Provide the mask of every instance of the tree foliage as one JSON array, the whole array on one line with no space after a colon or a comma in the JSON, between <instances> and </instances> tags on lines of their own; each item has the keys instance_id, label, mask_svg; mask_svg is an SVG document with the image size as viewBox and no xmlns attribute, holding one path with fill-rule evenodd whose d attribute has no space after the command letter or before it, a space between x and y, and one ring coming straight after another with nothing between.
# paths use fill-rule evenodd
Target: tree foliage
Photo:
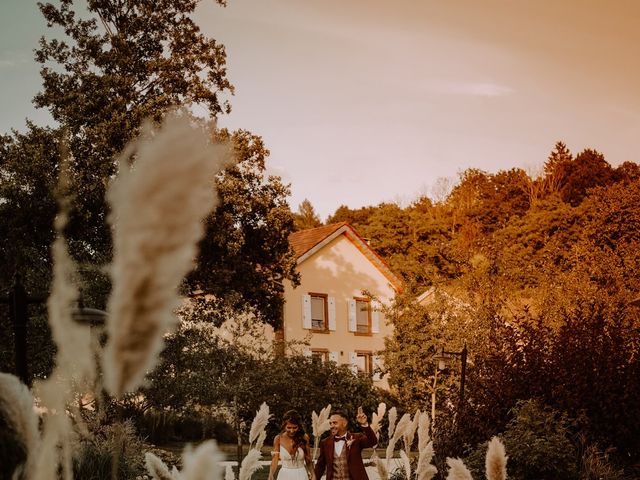
<instances>
[{"instance_id":1,"label":"tree foliage","mask_svg":"<svg viewBox=\"0 0 640 480\"><path fill-rule=\"evenodd\" d=\"M250 310L263 320L277 325L281 318L283 279L297 281L294 258L287 239L294 223L286 201L288 187L277 177L267 176L265 163L269 153L260 137L241 130L237 132L217 131L208 120L230 110L225 96L234 91L226 76L226 56L224 46L203 35L191 18L199 0L172 0L148 1L92 0L82 3L69 0L40 4L43 16L60 38L42 38L35 57L42 65L43 86L33 103L50 111L58 126L41 128L29 123L26 133L13 132L0 138L0 251L0 289L7 290L16 271L23 273L23 281L30 293L47 293L51 274L50 245L53 239L53 222L57 209L55 198L62 155L67 153L69 190L73 195L71 218L65 233L78 266L85 305L104 309L110 284L103 268L111 259L111 235L104 193L116 170L115 158L129 141L137 135L144 120L160 121L169 110L179 107L187 111L199 106L211 118L200 121L202 127L233 146L236 161L215 179L221 201L218 210L206 220L206 238L202 241L197 270L186 280L184 294L202 294L202 312ZM0 355L3 370L12 370L12 342L8 320L3 310L0 319L3 333ZM52 351L48 346L35 353ZM36 369L46 373L46 364Z\"/></svg>"},{"instance_id":2,"label":"tree foliage","mask_svg":"<svg viewBox=\"0 0 640 480\"><path fill-rule=\"evenodd\" d=\"M354 374L345 366L339 366L332 362L323 363L302 355L281 356L276 354L264 338L262 328L248 317L238 323L216 329L211 324L199 322L184 322L178 330L169 337L159 365L151 375L151 382L143 392L147 402L143 408L171 409L182 413L205 406L225 407L232 412L233 422L242 426L241 433L246 436L246 430L262 402L267 402L274 417L273 430L277 431L280 419L288 409L297 409L306 422L310 422L312 410L318 412L330 403L354 413L361 404L368 412L374 411L380 401L389 395L373 388L371 377L361 373Z\"/></svg>"},{"instance_id":3,"label":"tree foliage","mask_svg":"<svg viewBox=\"0 0 640 480\"><path fill-rule=\"evenodd\" d=\"M109 178L113 176L116 168L114 158L138 132L143 121L148 118L159 121L166 111L177 106L203 105L213 117L230 108L219 96L233 90L226 76L224 46L203 36L191 16L198 2L191 0L173 0L126 2L115 0L91 0L86 3L86 12L72 0L61 0L58 5L44 3L39 6L48 26L57 27L65 34L63 39L41 39L35 58L42 66L43 89L33 98L36 107L47 108L68 137L71 160L69 171L72 190L75 194L75 208L67 231L75 257L82 262L103 263L110 257L110 236L105 220L107 213L104 195Z\"/></svg>"},{"instance_id":4,"label":"tree foliage","mask_svg":"<svg viewBox=\"0 0 640 480\"><path fill-rule=\"evenodd\" d=\"M466 171L446 201L392 210L387 205L373 208L360 232L380 232L382 223L389 227L385 233L371 235L371 242L409 281L404 295L399 296L387 316L394 324L394 333L386 345L385 360L391 382L404 406L429 409L430 397L436 385L436 450L457 456L488 438L512 428L517 403L534 398L570 419L567 425L574 448L579 437L589 451L611 450L614 461L629 465L637 461L637 440L632 432L640 430L638 404L631 399L638 395L640 354L637 332L640 325L640 310L629 303L640 295L639 188L636 163L612 168L600 153L587 149L575 157L559 142L550 156L541 177L534 179L517 170L490 174L476 170ZM433 354L441 347L458 352L465 343L469 350L464 404L458 407L461 367L455 361L434 380ZM410 251L441 252L441 256L424 256L423 276L412 274L415 263ZM433 286L433 291L416 304L416 298ZM414 235L438 229L438 236Z\"/></svg>"},{"instance_id":5,"label":"tree foliage","mask_svg":"<svg viewBox=\"0 0 640 480\"><path fill-rule=\"evenodd\" d=\"M507 469L509 478L516 480L534 480L542 478L576 478L578 471L576 446L571 442L572 434L569 419L559 412L543 405L540 401L535 399L518 402L511 411L511 418L501 439L505 446L508 456L508 465ZM477 478L481 478L485 468L486 442L469 457L468 465L475 471Z\"/></svg>"},{"instance_id":6,"label":"tree foliage","mask_svg":"<svg viewBox=\"0 0 640 480\"><path fill-rule=\"evenodd\" d=\"M230 109L223 96L233 90L226 76L225 47L201 34L191 15L199 2L195 0L122 2L117 0L90 0L85 9L71 0L61 0L58 4L44 3L40 8L48 25L64 30L64 39L42 39L35 56L42 65L43 90L33 99L37 106L49 109L61 129L30 127L28 133L3 136L0 191L2 195L3 255L10 276L16 264L25 270L43 273L37 287L47 286L50 267L48 248L52 239L52 223L56 209L54 194L60 159L60 142L68 143L70 158L69 172L74 209L67 231L71 250L84 275L85 293L92 305L102 307L110 285L100 269L111 257L111 234L105 221L108 211L103 194L116 169L115 159L129 140L136 136L144 119L160 120L170 108L203 106L212 118ZM282 280L295 278L293 258L286 241L293 222L285 200L289 189L276 177L267 177L265 162L269 153L260 138L248 132L211 132L233 144L237 161L215 180L222 200L218 211L207 220L207 237L202 244L200 267L186 285L192 290L207 292L241 309L242 302L273 323L280 319Z\"/></svg>"},{"instance_id":7,"label":"tree foliage","mask_svg":"<svg viewBox=\"0 0 640 480\"><path fill-rule=\"evenodd\" d=\"M216 180L220 203L217 208L205 221L205 237L200 243L200 250L195 271L186 280L187 291L205 293L202 315L209 311L217 322L223 321L223 313L230 308L238 312L250 311L255 315L274 326L279 325L282 316L284 280L288 279L297 285L298 277L294 255L287 238L293 229L293 218L285 199L290 192L277 176L265 176L268 151L260 138L246 131L229 132L222 130L216 134L223 141L230 141L235 149L237 164L226 169Z\"/></svg>"},{"instance_id":8,"label":"tree foliage","mask_svg":"<svg viewBox=\"0 0 640 480\"><path fill-rule=\"evenodd\" d=\"M297 231L319 227L322 223L312 204L308 199L304 199L298 207L298 211L294 213L294 220L295 230Z\"/></svg>"}]
</instances>

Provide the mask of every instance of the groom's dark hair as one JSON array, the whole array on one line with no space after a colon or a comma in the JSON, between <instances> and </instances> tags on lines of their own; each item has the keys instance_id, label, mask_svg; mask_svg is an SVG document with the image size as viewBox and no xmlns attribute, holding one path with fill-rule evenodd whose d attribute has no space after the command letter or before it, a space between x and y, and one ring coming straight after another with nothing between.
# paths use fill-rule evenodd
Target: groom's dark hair
<instances>
[{"instance_id":1,"label":"groom's dark hair","mask_svg":"<svg viewBox=\"0 0 640 480\"><path fill-rule=\"evenodd\" d=\"M348 414L347 414L346 410L338 408L339 409L336 409L332 410L331 415L337 415L345 419L345 420L349 420Z\"/></svg>"}]
</instances>

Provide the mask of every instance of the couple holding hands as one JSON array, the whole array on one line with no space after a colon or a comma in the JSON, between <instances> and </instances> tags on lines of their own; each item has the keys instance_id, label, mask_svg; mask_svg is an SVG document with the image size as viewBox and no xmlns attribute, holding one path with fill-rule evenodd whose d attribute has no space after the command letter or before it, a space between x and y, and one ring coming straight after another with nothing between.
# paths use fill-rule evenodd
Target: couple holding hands
<instances>
[{"instance_id":1,"label":"couple holding hands","mask_svg":"<svg viewBox=\"0 0 640 480\"><path fill-rule=\"evenodd\" d=\"M376 435L368 424L367 417L360 406L355 419L361 428L361 433L347 432L348 418L346 412L342 410L334 410L329 418L330 430L331 434L320 442L320 455L314 467L312 460L309 438L304 432L300 415L294 411L290 411L285 414L283 419L281 433L275 437L271 463L268 480L274 480L274 476L278 463L282 461L282 467L278 473L277 480L308 480L309 476L307 472L311 472L311 480L320 480L322 476L326 474L326 480L368 480L361 453L363 449L372 447L378 443Z\"/></svg>"}]
</instances>

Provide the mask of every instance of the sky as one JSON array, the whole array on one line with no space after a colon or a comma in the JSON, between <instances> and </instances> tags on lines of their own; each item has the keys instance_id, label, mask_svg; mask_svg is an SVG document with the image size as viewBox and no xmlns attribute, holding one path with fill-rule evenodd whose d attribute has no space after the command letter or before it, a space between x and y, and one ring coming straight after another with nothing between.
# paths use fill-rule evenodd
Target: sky
<instances>
[{"instance_id":1,"label":"sky","mask_svg":"<svg viewBox=\"0 0 640 480\"><path fill-rule=\"evenodd\" d=\"M557 140L564 141L575 155L585 148L596 148L614 166L626 160L640 162L640 4L637 0L534 0L529 1L465 0L230 0L224 9L211 0L203 0L194 17L204 33L227 46L228 77L235 87L231 114L219 118L219 126L246 129L262 137L271 153L267 168L291 185L290 206L295 210L306 197L324 220L342 204L354 208L391 201L406 205L423 194L435 196L440 178L454 179L467 168L478 168L491 173L520 166L532 174L538 173ZM51 122L46 112L34 110L30 101L41 85L32 52L46 28L32 0L1 0L0 9L0 132L24 128L26 116L41 124Z\"/></svg>"}]
</instances>

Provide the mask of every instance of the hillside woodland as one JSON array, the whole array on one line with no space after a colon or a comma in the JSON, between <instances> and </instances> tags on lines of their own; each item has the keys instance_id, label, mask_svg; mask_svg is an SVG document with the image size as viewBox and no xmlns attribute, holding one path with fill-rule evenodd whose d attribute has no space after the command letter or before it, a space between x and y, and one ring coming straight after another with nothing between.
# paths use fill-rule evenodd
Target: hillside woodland
<instances>
[{"instance_id":1,"label":"hillside woodland","mask_svg":"<svg viewBox=\"0 0 640 480\"><path fill-rule=\"evenodd\" d=\"M423 196L405 208L392 203L352 210L342 205L326 222L349 221L405 280L405 290L386 314L395 325L395 336L387 343L386 369L403 405L409 408L426 408L435 389L441 428L439 441L450 444L461 454L509 426L519 401L533 400L570 420L566 431L574 445L589 444L629 465L638 462L640 421L640 347L639 330L640 308L633 301L640 296L640 166L629 161L613 168L598 151L587 149L574 156L562 142L558 142L544 164L544 172L535 179L519 168L492 174L476 169L464 170L455 186L438 202ZM459 403L461 363L456 356L445 371L436 373L432 356L441 348L459 352L466 343L469 353L463 402ZM415 301L423 293L424 301Z\"/></svg>"}]
</instances>

